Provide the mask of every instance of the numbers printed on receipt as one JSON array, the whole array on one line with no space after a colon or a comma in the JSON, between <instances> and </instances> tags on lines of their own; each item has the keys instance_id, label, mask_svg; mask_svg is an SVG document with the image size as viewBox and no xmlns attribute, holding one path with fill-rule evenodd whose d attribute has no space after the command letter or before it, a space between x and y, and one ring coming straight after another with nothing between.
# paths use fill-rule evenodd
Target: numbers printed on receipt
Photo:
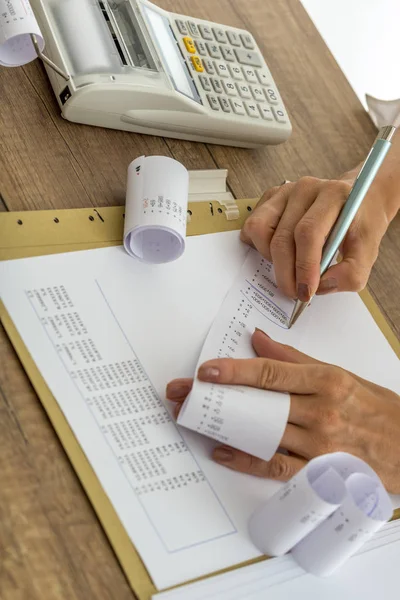
<instances>
[{"instance_id":1,"label":"numbers printed on receipt","mask_svg":"<svg viewBox=\"0 0 400 600\"><path fill-rule=\"evenodd\" d=\"M0 0L0 65L9 67L20 66L28 63L38 57L29 34L33 34L36 36L41 52L44 48L44 41L37 22L28 0Z\"/></svg>"},{"instance_id":2,"label":"numbers printed on receipt","mask_svg":"<svg viewBox=\"0 0 400 600\"><path fill-rule=\"evenodd\" d=\"M264 392L250 387L215 385L195 380L192 391L180 413L178 421L181 425L264 459L269 460L276 450L286 425L289 407L289 399L287 395L274 392ZM261 257L258 252L251 249L237 279L225 300L212 326L201 353L198 366L207 360L214 358L251 358L255 356L251 343L251 336L255 328L265 329L267 320L269 327L271 322L280 328L286 329L294 306L294 301L282 295L277 288L272 264Z\"/></svg>"}]
</instances>

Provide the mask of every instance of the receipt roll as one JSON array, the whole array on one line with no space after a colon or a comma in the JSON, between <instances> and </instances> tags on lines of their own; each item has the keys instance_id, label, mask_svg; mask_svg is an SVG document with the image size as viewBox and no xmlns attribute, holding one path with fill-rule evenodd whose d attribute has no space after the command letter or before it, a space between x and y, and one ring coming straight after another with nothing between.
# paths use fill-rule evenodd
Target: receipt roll
<instances>
[{"instance_id":1,"label":"receipt roll","mask_svg":"<svg viewBox=\"0 0 400 600\"><path fill-rule=\"evenodd\" d=\"M256 546L265 554L278 556L290 551L297 563L305 570L319 576L329 576L350 557L377 531L391 518L393 510L391 501L380 479L369 465L358 458L342 451L318 457L312 460L251 516L249 524L250 537Z\"/></svg>"},{"instance_id":2,"label":"receipt roll","mask_svg":"<svg viewBox=\"0 0 400 600\"><path fill-rule=\"evenodd\" d=\"M129 166L128 173L124 235L124 246L128 254L144 262L151 263L166 263L177 259L183 254L185 246L187 211L189 187L189 173L182 164L171 158L159 156L146 157L142 156L133 161Z\"/></svg>"},{"instance_id":3,"label":"receipt roll","mask_svg":"<svg viewBox=\"0 0 400 600\"><path fill-rule=\"evenodd\" d=\"M0 65L8 67L22 66L32 61L37 58L37 54L31 39L31 34L36 36L37 42L41 51L44 49L44 40L28 0L0 0Z\"/></svg>"}]
</instances>

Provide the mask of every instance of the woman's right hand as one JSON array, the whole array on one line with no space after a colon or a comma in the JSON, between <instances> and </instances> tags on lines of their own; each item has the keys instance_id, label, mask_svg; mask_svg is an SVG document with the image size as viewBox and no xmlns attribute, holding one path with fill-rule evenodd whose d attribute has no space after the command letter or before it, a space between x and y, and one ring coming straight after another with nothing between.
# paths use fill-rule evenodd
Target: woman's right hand
<instances>
[{"instance_id":1,"label":"woman's right hand","mask_svg":"<svg viewBox=\"0 0 400 600\"><path fill-rule=\"evenodd\" d=\"M366 196L341 246L342 259L340 263L330 267L320 280L320 265L323 245L349 194L357 171L349 173L337 180L325 180L306 176L294 183L289 182L266 191L254 211L245 222L240 239L256 248L264 257L273 262L278 286L288 296L306 302L316 293L323 294L340 291L359 291L365 287L378 253L380 242L397 210L396 203L384 201L382 189L376 179Z\"/></svg>"}]
</instances>

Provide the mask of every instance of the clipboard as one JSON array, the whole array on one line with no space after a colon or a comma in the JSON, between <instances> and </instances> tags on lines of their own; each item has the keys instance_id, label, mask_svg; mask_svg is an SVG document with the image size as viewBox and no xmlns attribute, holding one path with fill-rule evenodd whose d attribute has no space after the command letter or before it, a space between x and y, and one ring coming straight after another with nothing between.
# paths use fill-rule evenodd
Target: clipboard
<instances>
[{"instance_id":1,"label":"clipboard","mask_svg":"<svg viewBox=\"0 0 400 600\"><path fill-rule=\"evenodd\" d=\"M120 245L122 241L124 214L124 207L109 207L105 208L54 210L4 213L0 214L0 260L4 260ZM157 591L139 555L124 528L56 401L26 348L4 306L0 300L0 319L33 386L104 529L132 589L139 600L149 600ZM188 214L187 235L199 235L240 229L248 215L254 208L258 199L233 200L228 193L218 200L189 202ZM400 359L400 343L383 316L370 293L365 289L360 295L374 319L396 354ZM224 570L229 570L266 559L265 556ZM393 518L400 518L400 510L396 510Z\"/></svg>"}]
</instances>

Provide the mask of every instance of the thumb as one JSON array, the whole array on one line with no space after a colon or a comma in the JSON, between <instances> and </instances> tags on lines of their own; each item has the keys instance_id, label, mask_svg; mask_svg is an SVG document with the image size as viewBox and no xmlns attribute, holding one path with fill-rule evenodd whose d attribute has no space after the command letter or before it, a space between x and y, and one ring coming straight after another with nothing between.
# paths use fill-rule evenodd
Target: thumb
<instances>
[{"instance_id":1,"label":"thumb","mask_svg":"<svg viewBox=\"0 0 400 600\"><path fill-rule=\"evenodd\" d=\"M371 270L377 258L379 250L379 246L382 236L378 226L373 233L361 235L360 228L355 225L353 229L350 229L341 248L342 260L328 269L321 279L317 294L325 294L335 292L353 291L358 292L362 290L366 285L370 275Z\"/></svg>"},{"instance_id":2,"label":"thumb","mask_svg":"<svg viewBox=\"0 0 400 600\"><path fill-rule=\"evenodd\" d=\"M301 364L324 364L290 346L282 344L273 340L264 332L257 328L253 334L252 339L253 347L259 357L269 358L280 361Z\"/></svg>"}]
</instances>

